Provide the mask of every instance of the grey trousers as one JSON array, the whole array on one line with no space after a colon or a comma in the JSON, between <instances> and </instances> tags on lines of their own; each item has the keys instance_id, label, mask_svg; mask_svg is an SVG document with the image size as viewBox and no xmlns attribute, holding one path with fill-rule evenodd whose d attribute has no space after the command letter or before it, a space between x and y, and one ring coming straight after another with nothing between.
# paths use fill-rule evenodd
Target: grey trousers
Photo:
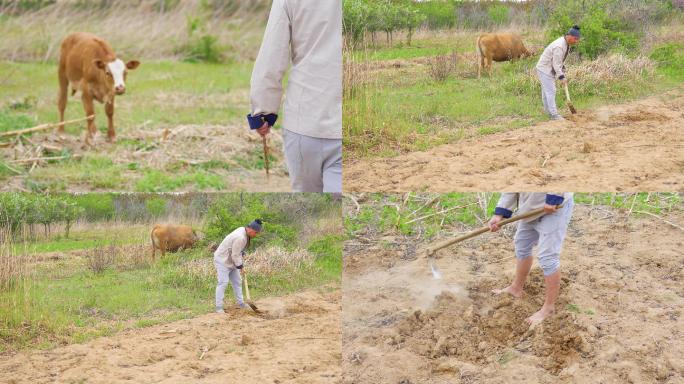
<instances>
[{"instance_id":1,"label":"grey trousers","mask_svg":"<svg viewBox=\"0 0 684 384\"><path fill-rule=\"evenodd\" d=\"M342 193L342 139L325 139L311 137L284 130L284 150L293 192L323 192Z\"/></svg>"},{"instance_id":2,"label":"grey trousers","mask_svg":"<svg viewBox=\"0 0 684 384\"><path fill-rule=\"evenodd\" d=\"M541 92L544 109L549 116L555 120L563 118L559 113L556 104L556 81L555 77L547 74L537 69L537 75L539 80L541 84Z\"/></svg>"},{"instance_id":3,"label":"grey trousers","mask_svg":"<svg viewBox=\"0 0 684 384\"><path fill-rule=\"evenodd\" d=\"M565 236L568 224L572 215L574 204L573 199L566 199L562 208L553 214L543 216L531 222L519 222L514 239L516 258L521 260L531 256L534 245L538 245L538 260L545 276L555 273L560 268L560 253Z\"/></svg>"},{"instance_id":4,"label":"grey trousers","mask_svg":"<svg viewBox=\"0 0 684 384\"><path fill-rule=\"evenodd\" d=\"M225 292L225 290L229 282L232 284L233 289L237 302L240 307L245 307L243 299L241 283L242 283L239 269L233 268L229 268L216 260L213 261L217 271L218 282L215 293L215 302L216 310L222 310L224 306L223 304Z\"/></svg>"}]
</instances>

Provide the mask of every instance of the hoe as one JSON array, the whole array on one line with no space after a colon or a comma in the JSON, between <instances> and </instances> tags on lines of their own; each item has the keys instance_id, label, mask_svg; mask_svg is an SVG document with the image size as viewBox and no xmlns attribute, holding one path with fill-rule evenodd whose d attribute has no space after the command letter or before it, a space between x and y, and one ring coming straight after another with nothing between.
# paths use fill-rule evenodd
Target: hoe
<instances>
[{"instance_id":1,"label":"hoe","mask_svg":"<svg viewBox=\"0 0 684 384\"><path fill-rule=\"evenodd\" d=\"M436 266L433 259L436 251L477 236L490 231L489 226L485 226L471 232L455 238L449 239L427 248L426 254L434 279L441 279L442 275ZM517 215L507 219L502 220L498 225L501 226L521 220L536 216L544 213L544 208L540 208L525 213ZM557 207L561 208L562 204Z\"/></svg>"},{"instance_id":2,"label":"hoe","mask_svg":"<svg viewBox=\"0 0 684 384\"><path fill-rule=\"evenodd\" d=\"M245 294L245 303L249 305L249 306L253 311L257 313L261 313L261 312L256 305L251 299L248 282L247 279L247 274L245 273L242 279L242 282L243 290Z\"/></svg>"}]
</instances>

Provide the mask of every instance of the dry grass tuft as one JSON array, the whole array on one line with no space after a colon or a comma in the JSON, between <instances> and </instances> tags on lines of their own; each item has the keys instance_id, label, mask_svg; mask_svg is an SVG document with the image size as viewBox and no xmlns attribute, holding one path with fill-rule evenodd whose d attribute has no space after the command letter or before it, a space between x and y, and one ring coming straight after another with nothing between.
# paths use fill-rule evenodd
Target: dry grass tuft
<instances>
[{"instance_id":1,"label":"dry grass tuft","mask_svg":"<svg viewBox=\"0 0 684 384\"><path fill-rule=\"evenodd\" d=\"M311 264L316 256L303 249L297 249L293 251L288 251L278 247L262 247L249 254L245 258L245 267L250 275L258 275L262 277L268 277L280 271L293 268L298 269ZM193 277L202 279L215 278L216 272L211 258L207 258L189 261L182 266L184 272Z\"/></svg>"},{"instance_id":2,"label":"dry grass tuft","mask_svg":"<svg viewBox=\"0 0 684 384\"><path fill-rule=\"evenodd\" d=\"M428 67L431 78L438 82L443 82L447 80L455 71L457 67L458 59L456 52L454 51L449 55L437 56L433 58L429 61Z\"/></svg>"},{"instance_id":3,"label":"dry grass tuft","mask_svg":"<svg viewBox=\"0 0 684 384\"><path fill-rule=\"evenodd\" d=\"M0 231L0 291L6 290L12 287L18 281L27 275L27 259L20 255L16 255L13 250L13 243L11 234L6 230L4 229Z\"/></svg>"},{"instance_id":4,"label":"dry grass tuft","mask_svg":"<svg viewBox=\"0 0 684 384\"><path fill-rule=\"evenodd\" d=\"M107 246L99 245L87 251L86 257L88 268L95 273L101 273L113 266L115 262L118 250L115 244L111 244Z\"/></svg>"},{"instance_id":5,"label":"dry grass tuft","mask_svg":"<svg viewBox=\"0 0 684 384\"><path fill-rule=\"evenodd\" d=\"M569 68L568 75L574 79L582 79L590 82L594 84L601 83L611 83L622 80L641 77L654 71L656 65L652 60L644 56L638 56L634 58L630 58L622 54L609 54L611 55L601 56L595 60L582 62L580 65L576 65Z\"/></svg>"}]
</instances>

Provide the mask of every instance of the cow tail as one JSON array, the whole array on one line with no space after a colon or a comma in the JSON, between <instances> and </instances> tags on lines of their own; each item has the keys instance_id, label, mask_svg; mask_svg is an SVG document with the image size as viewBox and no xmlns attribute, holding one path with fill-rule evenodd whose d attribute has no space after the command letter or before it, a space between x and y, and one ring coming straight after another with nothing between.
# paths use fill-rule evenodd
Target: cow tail
<instances>
[{"instance_id":1,"label":"cow tail","mask_svg":"<svg viewBox=\"0 0 684 384\"><path fill-rule=\"evenodd\" d=\"M152 259L154 260L155 258L156 248L154 236L154 232L158 227L158 225L155 225L152 230L150 234L151 244L152 242Z\"/></svg>"},{"instance_id":2,"label":"cow tail","mask_svg":"<svg viewBox=\"0 0 684 384\"><path fill-rule=\"evenodd\" d=\"M480 42L482 36L481 35L477 37L476 46L476 53L477 57L476 60L477 60L476 64L477 68L478 78L479 80L480 75L482 62L482 58L483 54L481 49Z\"/></svg>"}]
</instances>

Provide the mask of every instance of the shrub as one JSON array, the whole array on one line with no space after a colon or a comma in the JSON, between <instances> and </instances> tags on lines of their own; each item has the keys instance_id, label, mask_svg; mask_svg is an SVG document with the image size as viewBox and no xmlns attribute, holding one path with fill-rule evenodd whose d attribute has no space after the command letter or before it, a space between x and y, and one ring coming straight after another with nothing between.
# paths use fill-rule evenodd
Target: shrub
<instances>
[{"instance_id":1,"label":"shrub","mask_svg":"<svg viewBox=\"0 0 684 384\"><path fill-rule=\"evenodd\" d=\"M152 217L157 218L162 216L166 213L167 203L165 199L157 197L151 197L145 201L145 208L147 213Z\"/></svg>"},{"instance_id":2,"label":"shrub","mask_svg":"<svg viewBox=\"0 0 684 384\"><path fill-rule=\"evenodd\" d=\"M224 57L221 51L222 51L218 43L218 39L215 35L206 34L194 39L186 46L185 51L186 54L184 60L190 62L197 62L220 63L224 61Z\"/></svg>"},{"instance_id":3,"label":"shrub","mask_svg":"<svg viewBox=\"0 0 684 384\"><path fill-rule=\"evenodd\" d=\"M446 0L434 1L435 0L418 3L415 5L419 11L425 18L424 24L431 29L451 28L455 26L456 18L455 19L456 6L461 3L453 0Z\"/></svg>"},{"instance_id":4,"label":"shrub","mask_svg":"<svg viewBox=\"0 0 684 384\"><path fill-rule=\"evenodd\" d=\"M217 37L207 32L204 24L202 18L198 17L190 17L187 22L187 30L189 42L182 47L180 51L184 56L184 60L190 62L201 62L218 63L223 62L225 58L222 53L222 48L219 46Z\"/></svg>"},{"instance_id":5,"label":"shrub","mask_svg":"<svg viewBox=\"0 0 684 384\"><path fill-rule=\"evenodd\" d=\"M652 52L649 57L656 62L660 69L670 75L674 76L683 77L684 75L684 43L668 43L655 48Z\"/></svg>"},{"instance_id":6,"label":"shrub","mask_svg":"<svg viewBox=\"0 0 684 384\"><path fill-rule=\"evenodd\" d=\"M110 194L84 194L82 195L76 195L72 198L76 204L83 209L83 217L88 221L113 220L115 216L115 209L113 196Z\"/></svg>"},{"instance_id":7,"label":"shrub","mask_svg":"<svg viewBox=\"0 0 684 384\"><path fill-rule=\"evenodd\" d=\"M487 10L488 15L492 23L497 26L501 26L508 21L509 13L509 7L499 4L491 5Z\"/></svg>"},{"instance_id":8,"label":"shrub","mask_svg":"<svg viewBox=\"0 0 684 384\"><path fill-rule=\"evenodd\" d=\"M436 56L429 61L429 71L430 75L435 81L440 82L446 81L451 75L455 71L457 62L457 55L455 51L450 55Z\"/></svg>"},{"instance_id":9,"label":"shrub","mask_svg":"<svg viewBox=\"0 0 684 384\"><path fill-rule=\"evenodd\" d=\"M103 272L113 266L116 258L117 250L116 245L112 244L105 246L98 244L97 246L89 250L86 255L88 268L94 273L98 274Z\"/></svg>"},{"instance_id":10,"label":"shrub","mask_svg":"<svg viewBox=\"0 0 684 384\"><path fill-rule=\"evenodd\" d=\"M576 48L580 55L586 55L593 60L600 55L611 51L624 53L632 56L638 53L639 42L638 33L628 29L628 23L616 16L609 15L605 9L606 5L602 2L597 1L589 2L586 7L581 5L581 0L567 0L559 5L554 11L550 18L549 39L554 39L565 34L571 26L577 24L581 26L582 38L580 43Z\"/></svg>"},{"instance_id":11,"label":"shrub","mask_svg":"<svg viewBox=\"0 0 684 384\"><path fill-rule=\"evenodd\" d=\"M231 194L222 196L210 206L204 231L207 241L221 242L225 236L237 228L248 224L256 218L261 218L264 222L264 230L263 234L252 240L250 246L254 247L262 244L277 245L289 250L296 246L297 234L296 224L287 217L293 214L274 204L266 204L262 194Z\"/></svg>"}]
</instances>

